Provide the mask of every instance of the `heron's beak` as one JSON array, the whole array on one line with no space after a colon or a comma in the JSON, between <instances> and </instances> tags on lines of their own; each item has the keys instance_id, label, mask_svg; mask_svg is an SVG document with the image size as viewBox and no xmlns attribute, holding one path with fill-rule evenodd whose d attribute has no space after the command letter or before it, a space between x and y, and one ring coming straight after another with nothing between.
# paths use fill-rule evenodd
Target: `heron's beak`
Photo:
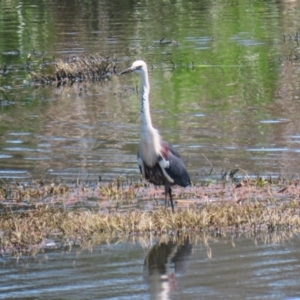
<instances>
[{"instance_id":1,"label":"heron's beak","mask_svg":"<svg viewBox=\"0 0 300 300\"><path fill-rule=\"evenodd\" d=\"M128 73L132 72L135 70L131 67L128 68L120 72L119 75L125 74Z\"/></svg>"}]
</instances>

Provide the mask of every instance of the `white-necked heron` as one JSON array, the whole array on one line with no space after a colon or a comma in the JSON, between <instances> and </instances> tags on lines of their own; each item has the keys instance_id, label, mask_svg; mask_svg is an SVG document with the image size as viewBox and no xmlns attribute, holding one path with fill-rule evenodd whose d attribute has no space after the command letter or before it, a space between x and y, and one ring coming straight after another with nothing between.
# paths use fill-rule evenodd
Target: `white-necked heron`
<instances>
[{"instance_id":1,"label":"white-necked heron","mask_svg":"<svg viewBox=\"0 0 300 300\"><path fill-rule=\"evenodd\" d=\"M171 186L176 185L186 187L191 184L190 179L185 166L180 156L173 146L163 140L156 129L152 125L149 104L149 97L150 87L148 77L147 64L141 60L137 60L132 65L132 66L122 71L120 74L134 72L140 75L141 81L141 118L140 141L138 153L138 164L143 177L150 182L159 186L164 184L165 190L165 206L167 202L167 197L169 194L172 210L174 211Z\"/></svg>"}]
</instances>

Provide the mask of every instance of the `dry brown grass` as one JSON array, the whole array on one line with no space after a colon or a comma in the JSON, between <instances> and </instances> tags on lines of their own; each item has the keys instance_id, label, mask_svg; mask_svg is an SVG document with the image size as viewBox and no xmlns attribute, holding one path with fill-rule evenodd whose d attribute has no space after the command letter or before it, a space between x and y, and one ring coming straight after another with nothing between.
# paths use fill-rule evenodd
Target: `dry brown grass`
<instances>
[{"instance_id":1,"label":"dry brown grass","mask_svg":"<svg viewBox=\"0 0 300 300\"><path fill-rule=\"evenodd\" d=\"M176 235L180 232L189 232L219 234L226 232L240 232L249 231L253 232L264 231L274 231L284 229L298 229L300 224L299 211L299 201L292 201L269 204L270 203L250 202L242 205L232 202L227 202L204 204L200 207L194 207L177 209L175 213L163 208L153 211L134 210L125 212L104 213L90 210L80 211L68 211L62 208L54 208L42 206L20 213L9 211L2 212L0 222L0 244L3 253L13 249L19 251L27 251L39 246L45 239L53 239L60 242L73 241L85 241L92 238L94 234L133 235L145 234L150 232L157 235L164 234Z\"/></svg>"},{"instance_id":2,"label":"dry brown grass","mask_svg":"<svg viewBox=\"0 0 300 300\"><path fill-rule=\"evenodd\" d=\"M109 78L116 73L116 69L115 60L111 58L105 58L100 55L96 53L97 54L85 54L81 56L75 56L66 60L59 59L59 60L53 63L44 65L43 72L38 72L31 71L30 74L31 77L34 82L40 84L50 84L54 82L56 83L63 84L68 82L72 83L76 81L85 81L83 80L95 81L104 80Z\"/></svg>"},{"instance_id":3,"label":"dry brown grass","mask_svg":"<svg viewBox=\"0 0 300 300\"><path fill-rule=\"evenodd\" d=\"M300 228L300 207L298 182L294 180L289 181L285 180L246 180L238 184L228 183L195 185L188 190L182 189L174 189L174 196L177 200L176 210L174 214L159 203L150 210L144 207L138 208L133 205L121 210L118 207L125 203L136 203L137 201L151 203L163 198L161 189L139 183L133 184L118 176L115 180L107 183L82 184L78 183L71 185L62 182L42 183L34 183L28 186L16 183L0 187L0 194L1 214L0 221L0 246L3 253L14 251L19 252L42 248L46 240L65 243L85 243L98 235L127 236L139 236L144 234L169 235L173 236L182 233L205 233L215 235L230 233L250 232L255 235L257 232L296 231ZM103 203L113 203L114 209L108 210L103 208ZM83 204L80 208L74 209L74 200ZM93 196L93 205L83 205Z\"/></svg>"}]
</instances>

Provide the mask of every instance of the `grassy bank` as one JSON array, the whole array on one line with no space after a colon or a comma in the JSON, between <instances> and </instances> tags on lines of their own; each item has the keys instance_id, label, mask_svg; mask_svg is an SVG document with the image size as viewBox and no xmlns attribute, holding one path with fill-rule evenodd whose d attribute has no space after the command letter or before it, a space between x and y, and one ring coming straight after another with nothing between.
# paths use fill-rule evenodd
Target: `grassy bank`
<instances>
[{"instance_id":1,"label":"grassy bank","mask_svg":"<svg viewBox=\"0 0 300 300\"><path fill-rule=\"evenodd\" d=\"M0 194L2 206L0 221L0 243L2 254L13 251L22 252L27 252L44 246L47 240L58 241L62 243L80 243L90 240L93 236L103 234L125 236L146 234L151 233L156 235L167 234L171 236L183 233L206 233L215 235L231 232L250 232L254 233L263 231L270 232L280 230L290 230L297 231L300 226L300 208L298 183L294 181L276 181L248 180L240 183L195 185L188 190L184 189L174 189L174 195L177 199L175 213L162 205L162 190L152 186L122 182L118 179L108 183L98 183L94 185L68 185L64 183L40 184L28 188L18 184L1 187ZM144 202L152 205L149 210L136 204ZM74 207L74 199L81 205ZM89 200L94 205L85 205Z\"/></svg>"}]
</instances>

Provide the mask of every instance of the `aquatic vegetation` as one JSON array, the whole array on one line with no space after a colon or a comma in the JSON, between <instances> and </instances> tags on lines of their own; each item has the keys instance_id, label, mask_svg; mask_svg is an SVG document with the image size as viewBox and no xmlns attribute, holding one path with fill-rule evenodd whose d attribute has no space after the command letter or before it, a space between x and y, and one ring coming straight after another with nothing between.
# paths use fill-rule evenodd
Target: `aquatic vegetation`
<instances>
[{"instance_id":1,"label":"aquatic vegetation","mask_svg":"<svg viewBox=\"0 0 300 300\"><path fill-rule=\"evenodd\" d=\"M45 63L41 64L43 72L38 72L30 71L30 75L32 79L35 83L46 84L56 83L58 84L73 83L77 81L82 81L86 80L93 81L98 81L107 79L116 74L116 67L115 60L111 58L105 58L97 54L84 54L86 55L72 57L65 60L60 59L57 61L49 63Z\"/></svg>"},{"instance_id":2,"label":"aquatic vegetation","mask_svg":"<svg viewBox=\"0 0 300 300\"><path fill-rule=\"evenodd\" d=\"M117 236L136 236L146 234L164 235L175 236L181 233L205 233L211 235L220 235L227 233L251 232L253 234L263 231L268 232L292 230L297 231L300 227L300 217L299 186L297 180L265 179L262 186L260 178L248 180L244 180L237 184L223 184L194 185L188 193L181 189L176 190L177 205L173 214L170 208L166 208L161 204L153 204L152 209L139 208L135 205L122 207L122 203L134 203L138 201L154 202L149 199L163 199L162 195L153 196L153 187L142 184L131 183L125 178L119 177L108 183L78 183L69 184L58 182L33 184L29 187L25 187L21 184L6 185L0 189L1 210L0 225L0 245L2 253L29 252L48 246L47 241L54 241L49 245L85 243L95 237L103 234ZM84 202L83 195L88 199L93 194L93 204L74 208L74 203L69 199L74 198L74 193L78 195L80 202ZM110 203L116 202L114 208L108 210L102 207L103 202ZM29 208L24 210L24 204L30 202ZM147 190L149 192L147 201L146 199Z\"/></svg>"}]
</instances>

